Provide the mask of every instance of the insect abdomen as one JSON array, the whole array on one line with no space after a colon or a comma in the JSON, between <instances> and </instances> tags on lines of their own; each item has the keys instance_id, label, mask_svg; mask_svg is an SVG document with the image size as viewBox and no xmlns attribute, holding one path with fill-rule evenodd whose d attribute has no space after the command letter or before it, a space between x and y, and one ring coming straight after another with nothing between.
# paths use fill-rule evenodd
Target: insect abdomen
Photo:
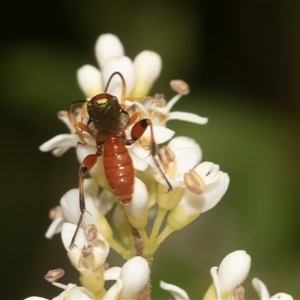
<instances>
[{"instance_id":1,"label":"insect abdomen","mask_svg":"<svg viewBox=\"0 0 300 300\"><path fill-rule=\"evenodd\" d=\"M116 138L106 140L103 155L103 163L106 177L111 188L120 202L123 204L129 204L132 200L134 185L134 169L131 157L126 147L122 141Z\"/></svg>"}]
</instances>

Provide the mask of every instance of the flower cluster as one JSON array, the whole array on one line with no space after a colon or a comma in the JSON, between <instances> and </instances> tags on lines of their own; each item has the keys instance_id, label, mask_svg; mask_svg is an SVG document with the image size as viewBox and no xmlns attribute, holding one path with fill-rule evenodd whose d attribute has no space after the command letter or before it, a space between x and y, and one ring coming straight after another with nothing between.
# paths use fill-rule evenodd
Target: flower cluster
<instances>
[{"instance_id":1,"label":"flower cluster","mask_svg":"<svg viewBox=\"0 0 300 300\"><path fill-rule=\"evenodd\" d=\"M64 291L54 299L150 299L150 270L154 253L169 235L184 228L202 214L217 205L227 190L229 183L229 176L216 164L202 160L202 152L198 143L189 137L181 136L174 137L175 132L165 127L168 121L174 119L206 125L208 119L192 113L171 111L175 103L183 96L189 93L189 86L183 80L174 80L169 84L176 95L167 102L163 94L148 95L149 91L161 70L161 58L157 53L150 51L140 52L133 61L124 54L123 46L117 37L111 34L103 34L97 41L95 50L100 69L86 64L77 71L78 82L87 99L81 109L74 112L60 111L57 117L65 123L70 130L70 134L60 134L40 146L40 151L51 151L56 156L60 156L70 148L75 147L79 162L85 161L87 157L98 157L92 167L88 169L90 178L84 179L81 187L70 190L61 198L60 205L52 210L50 214L52 222L45 236L49 238L60 232L71 263L79 271L81 287L73 284L64 285L56 281L63 275L63 270L53 270L47 274L46 279ZM127 112L130 119L128 125L121 128L130 137L136 122L142 119L151 119L151 124L139 139L133 139L131 145L127 147L134 169L134 182L132 200L129 204L124 205L118 201L107 180L101 147L105 147L105 139L98 144L95 138L101 135L95 128L91 121L86 108L86 103L96 95L103 93L108 93L120 99L121 109ZM250 268L250 256L244 251L239 250L227 255L219 266L211 269L212 283L203 299L244 299L244 290L241 285L247 276ZM254 279L253 284L261 299L292 298L285 294L278 294L270 298L267 289L260 280ZM127 260L122 267L107 267L106 260L111 248ZM183 289L161 281L161 288L168 291L177 299L189 299L188 295ZM80 210L78 203L78 195L85 195L85 211ZM111 77L114 72L119 72L125 78L126 86L117 76ZM151 148L156 145L165 144L157 152ZM108 280L116 282L108 289L105 287ZM26 299L45 299L37 296ZM106 218L109 211L112 218Z\"/></svg>"}]
</instances>

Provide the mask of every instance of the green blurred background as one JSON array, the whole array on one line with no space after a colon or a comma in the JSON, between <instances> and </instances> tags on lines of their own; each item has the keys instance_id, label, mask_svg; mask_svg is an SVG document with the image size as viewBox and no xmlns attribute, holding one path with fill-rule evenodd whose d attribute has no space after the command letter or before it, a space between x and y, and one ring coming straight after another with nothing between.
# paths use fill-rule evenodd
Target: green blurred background
<instances>
[{"instance_id":1,"label":"green blurred background","mask_svg":"<svg viewBox=\"0 0 300 300\"><path fill-rule=\"evenodd\" d=\"M99 34L110 32L119 36L125 47L127 56L133 57L146 48L162 54L163 71L152 92L165 93L168 100L173 94L169 87L169 80L179 78L189 82L192 93L175 105L174 110L191 111L210 118L206 126L170 121L169 126L177 131L177 135L189 135L199 142L203 151L203 159L220 164L221 169L229 173L231 180L229 190L217 207L206 213L188 227L168 238L156 255L153 270L153 299L166 299L170 295L159 288L159 279L178 285L187 291L192 299L200 299L210 283L209 269L220 262L229 252L244 248L252 257L251 273L245 283L247 299L258 298L252 287L250 278L257 276L267 284L271 295L281 291L292 294L295 299L300 299L300 233L299 229L300 197L299 179L300 89L300 3L296 1L247 1L243 2L213 1L63 1L1 1L1 187L1 290L3 299L20 299L33 295L51 298L60 293L59 289L46 282L43 277L49 269L63 267L67 273L60 281L64 283L77 282L77 273L70 266L58 235L49 241L43 237L49 224L48 211L59 203L59 199L68 189L76 187L78 164L73 149L58 160L49 153L38 152L38 146L53 136L68 131L56 118L57 111L66 109L71 101L84 98L75 80L75 71L86 62L95 65L94 44ZM121 264L121 260L112 254L109 259L110 265Z\"/></svg>"}]
</instances>

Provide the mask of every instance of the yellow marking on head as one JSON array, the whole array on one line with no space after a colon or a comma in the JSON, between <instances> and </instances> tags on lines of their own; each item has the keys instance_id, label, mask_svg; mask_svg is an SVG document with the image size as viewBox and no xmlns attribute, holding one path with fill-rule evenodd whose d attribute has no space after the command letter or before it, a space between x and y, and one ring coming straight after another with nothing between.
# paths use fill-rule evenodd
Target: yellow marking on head
<instances>
[{"instance_id":1,"label":"yellow marking on head","mask_svg":"<svg viewBox=\"0 0 300 300\"><path fill-rule=\"evenodd\" d=\"M108 102L108 99L106 98L102 98L104 99L100 99L96 101L98 105L99 104L100 106L100 104L104 104Z\"/></svg>"}]
</instances>

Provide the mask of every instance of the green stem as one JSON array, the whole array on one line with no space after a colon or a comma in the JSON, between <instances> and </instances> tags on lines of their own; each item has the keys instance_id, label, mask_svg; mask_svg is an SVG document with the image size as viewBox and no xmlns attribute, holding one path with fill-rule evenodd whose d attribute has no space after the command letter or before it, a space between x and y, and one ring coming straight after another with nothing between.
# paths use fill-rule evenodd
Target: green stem
<instances>
[{"instance_id":1,"label":"green stem","mask_svg":"<svg viewBox=\"0 0 300 300\"><path fill-rule=\"evenodd\" d=\"M159 207L156 217L155 221L154 222L151 234L149 240L150 238L150 242L151 241L155 240L158 235L159 232L163 221L167 212L168 211Z\"/></svg>"},{"instance_id":2,"label":"green stem","mask_svg":"<svg viewBox=\"0 0 300 300\"><path fill-rule=\"evenodd\" d=\"M156 247L160 247L159 246L174 230L169 226L166 226L161 233L157 238L156 243Z\"/></svg>"},{"instance_id":3,"label":"green stem","mask_svg":"<svg viewBox=\"0 0 300 300\"><path fill-rule=\"evenodd\" d=\"M131 258L132 258L132 253L127 249L118 241L114 238L110 238L112 239L109 239L109 243L110 247L114 250L122 257L127 260Z\"/></svg>"},{"instance_id":4,"label":"green stem","mask_svg":"<svg viewBox=\"0 0 300 300\"><path fill-rule=\"evenodd\" d=\"M140 236L143 242L145 248L146 247L147 247L149 243L149 239L147 234L144 228L142 229L137 229Z\"/></svg>"}]
</instances>

